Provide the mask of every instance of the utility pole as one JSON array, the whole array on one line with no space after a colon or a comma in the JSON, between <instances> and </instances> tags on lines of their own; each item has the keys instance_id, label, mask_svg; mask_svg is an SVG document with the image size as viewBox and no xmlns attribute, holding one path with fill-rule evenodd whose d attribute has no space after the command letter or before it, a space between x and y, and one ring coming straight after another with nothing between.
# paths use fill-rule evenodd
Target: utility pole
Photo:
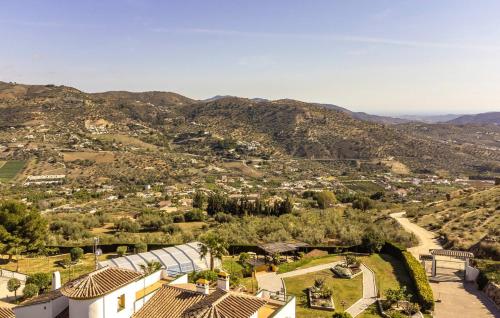
<instances>
[{"instance_id":1,"label":"utility pole","mask_svg":"<svg viewBox=\"0 0 500 318\"><path fill-rule=\"evenodd\" d=\"M95 270L99 269L98 268L98 252L97 247L99 243L99 239L98 237L94 237L94 243L93 250L95 266Z\"/></svg>"}]
</instances>

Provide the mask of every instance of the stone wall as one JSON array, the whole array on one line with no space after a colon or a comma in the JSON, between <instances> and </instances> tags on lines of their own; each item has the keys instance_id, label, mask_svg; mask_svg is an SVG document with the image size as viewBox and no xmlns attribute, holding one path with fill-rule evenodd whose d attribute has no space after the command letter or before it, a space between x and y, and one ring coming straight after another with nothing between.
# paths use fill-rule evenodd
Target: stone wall
<instances>
[{"instance_id":1,"label":"stone wall","mask_svg":"<svg viewBox=\"0 0 500 318\"><path fill-rule=\"evenodd\" d=\"M495 283L489 282L485 288L484 289L485 294L498 306L500 306L500 285Z\"/></svg>"}]
</instances>

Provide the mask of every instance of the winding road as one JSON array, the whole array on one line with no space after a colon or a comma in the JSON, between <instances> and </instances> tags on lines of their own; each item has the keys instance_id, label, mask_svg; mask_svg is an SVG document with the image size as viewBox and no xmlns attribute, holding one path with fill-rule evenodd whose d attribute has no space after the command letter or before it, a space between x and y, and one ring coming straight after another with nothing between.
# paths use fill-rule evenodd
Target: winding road
<instances>
[{"instance_id":1,"label":"winding road","mask_svg":"<svg viewBox=\"0 0 500 318\"><path fill-rule=\"evenodd\" d=\"M440 300L435 303L435 308L434 317L441 318L457 318L461 317L482 318L500 318L500 312L496 306L480 291L478 291L474 283L468 283L452 281L450 282L432 282L430 283L435 299ZM413 223L406 217L404 212L390 214L390 216L396 220L406 230L415 234L419 240L419 245L407 250L418 259L420 254L429 254L429 249L441 249L442 247L437 240L435 234Z\"/></svg>"}]
</instances>

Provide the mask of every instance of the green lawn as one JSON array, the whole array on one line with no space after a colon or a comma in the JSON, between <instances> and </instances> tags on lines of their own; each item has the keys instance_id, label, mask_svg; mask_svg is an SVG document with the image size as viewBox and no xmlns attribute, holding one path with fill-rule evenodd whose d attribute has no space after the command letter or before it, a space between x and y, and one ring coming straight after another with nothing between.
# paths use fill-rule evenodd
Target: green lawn
<instances>
[{"instance_id":1,"label":"green lawn","mask_svg":"<svg viewBox=\"0 0 500 318\"><path fill-rule=\"evenodd\" d=\"M378 318L382 317L379 313L378 309L376 304L372 304L374 305L369 306L365 311L356 317L357 318Z\"/></svg>"},{"instance_id":2,"label":"green lawn","mask_svg":"<svg viewBox=\"0 0 500 318\"><path fill-rule=\"evenodd\" d=\"M19 260L19 272L26 274L33 274L39 272L51 273L58 270L61 274L61 279L63 283L82 275L90 272L95 269L94 260L94 256L91 254L85 254L78 264L72 266L71 269L67 268L66 269L58 265L57 262L65 259L69 259L69 254L64 254L47 257L36 257L32 258L22 257ZM17 261L7 262L9 256L0 256L0 268L13 271L16 271L17 267ZM100 262L101 261L106 259L112 254L104 254L99 257Z\"/></svg>"},{"instance_id":3,"label":"green lawn","mask_svg":"<svg viewBox=\"0 0 500 318\"><path fill-rule=\"evenodd\" d=\"M19 161L16 160L12 161L8 161L3 164L0 168L0 182L4 182L9 181L15 177L24 167L25 165L25 161Z\"/></svg>"},{"instance_id":4,"label":"green lawn","mask_svg":"<svg viewBox=\"0 0 500 318\"><path fill-rule=\"evenodd\" d=\"M333 289L333 296L335 305L338 310L342 312L341 302L346 301L345 309L362 297L362 276L358 276L352 279L346 279L334 278L333 274L329 269L304 275L287 278L284 279L287 291L287 293L295 295L297 300L297 317L331 317L333 312L318 310L307 308L307 300L305 296L305 290L314 284L315 279L320 278L324 278L327 285Z\"/></svg>"},{"instance_id":5,"label":"green lawn","mask_svg":"<svg viewBox=\"0 0 500 318\"><path fill-rule=\"evenodd\" d=\"M287 293L294 294L297 298L297 316L306 318L319 317L332 317L332 312L308 309L304 292L306 288L312 286L316 278L324 277L328 285L333 287L334 295L334 300L337 310L341 311L341 299L346 302L345 309L362 297L362 276L358 276L351 280L334 278L330 270L326 270L285 279L285 283L287 288ZM374 271L376 276L378 287L383 297L385 290L391 288L398 288L403 285L407 286L408 290L411 294L415 295L411 282L402 263L394 257L384 254L375 254L368 256L364 256L358 257L359 260ZM327 257L315 259L302 265L302 267L310 267L315 265L322 264L341 259L343 256L332 255ZM377 309L374 304L357 317L364 318L376 318L380 317Z\"/></svg>"},{"instance_id":6,"label":"green lawn","mask_svg":"<svg viewBox=\"0 0 500 318\"><path fill-rule=\"evenodd\" d=\"M302 258L301 260L289 263L286 263L279 265L278 273L284 273L292 271L298 269L306 268L337 261L341 260L343 257L339 255L328 255L326 256L317 257L309 258Z\"/></svg>"},{"instance_id":7,"label":"green lawn","mask_svg":"<svg viewBox=\"0 0 500 318\"><path fill-rule=\"evenodd\" d=\"M412 294L415 295L414 289L410 278L402 262L392 256L385 254L373 254L366 257L359 257L360 260L367 266L375 272L377 282L377 286L383 298L385 290L390 288L394 289L403 286L407 286L408 291Z\"/></svg>"},{"instance_id":8,"label":"green lawn","mask_svg":"<svg viewBox=\"0 0 500 318\"><path fill-rule=\"evenodd\" d=\"M237 273L241 273L242 269L243 271L243 267L238 261L238 257L224 257L222 263L222 268L230 274Z\"/></svg>"}]
</instances>

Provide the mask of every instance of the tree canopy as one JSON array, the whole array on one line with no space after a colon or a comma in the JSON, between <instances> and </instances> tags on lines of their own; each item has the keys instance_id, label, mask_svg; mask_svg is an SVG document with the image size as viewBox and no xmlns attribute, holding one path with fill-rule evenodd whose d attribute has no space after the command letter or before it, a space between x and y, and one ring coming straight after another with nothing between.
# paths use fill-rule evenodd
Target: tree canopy
<instances>
[{"instance_id":1,"label":"tree canopy","mask_svg":"<svg viewBox=\"0 0 500 318\"><path fill-rule=\"evenodd\" d=\"M44 245L47 234L47 224L38 211L30 209L25 205L14 201L4 201L0 203L0 240L3 244L3 248L2 252L13 254L18 253L20 248L30 250L39 248Z\"/></svg>"}]
</instances>

